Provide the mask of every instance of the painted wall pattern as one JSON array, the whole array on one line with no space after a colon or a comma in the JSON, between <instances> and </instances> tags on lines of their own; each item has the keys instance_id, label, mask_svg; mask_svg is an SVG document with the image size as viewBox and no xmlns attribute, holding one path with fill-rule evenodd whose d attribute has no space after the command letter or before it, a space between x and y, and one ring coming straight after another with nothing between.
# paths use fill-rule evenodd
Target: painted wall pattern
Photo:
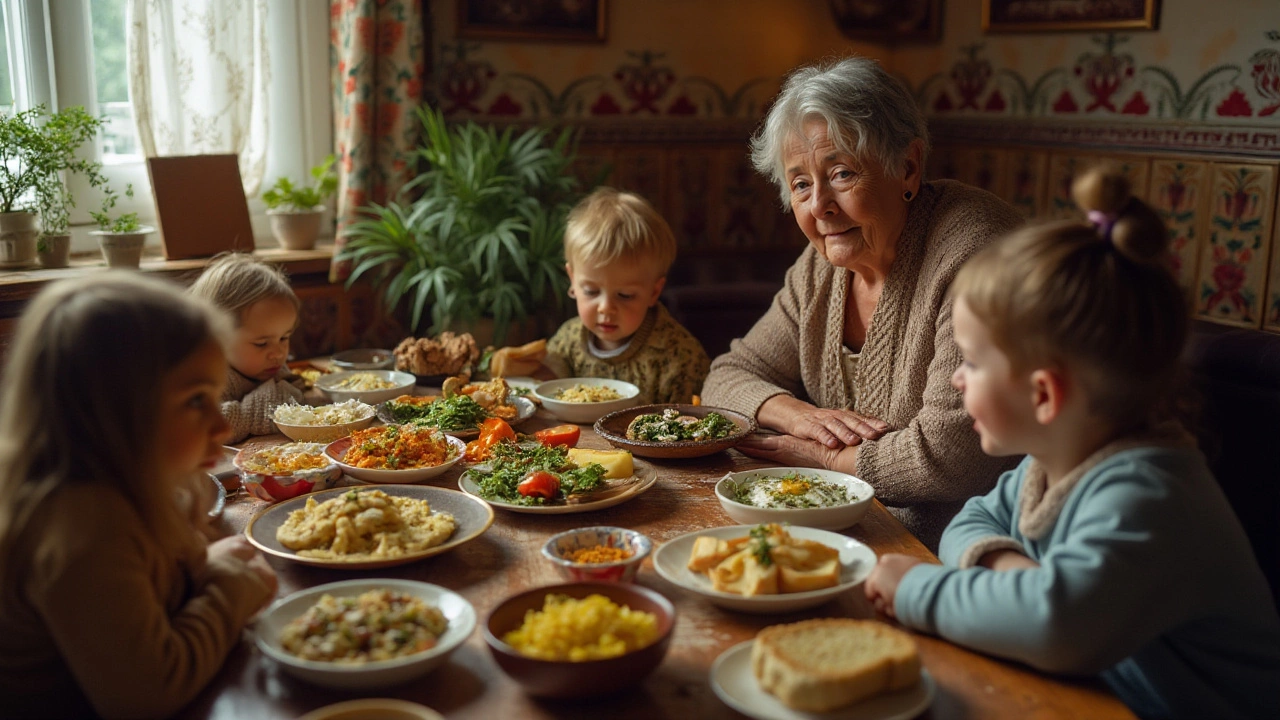
<instances>
[{"instance_id":1,"label":"painted wall pattern","mask_svg":"<svg viewBox=\"0 0 1280 720\"><path fill-rule=\"evenodd\" d=\"M1211 183L1207 241L1201 254L1196 310L1199 315L1222 322L1257 328L1261 322L1274 206L1276 170L1273 166L1242 164L1224 164L1214 167Z\"/></svg>"},{"instance_id":2,"label":"painted wall pattern","mask_svg":"<svg viewBox=\"0 0 1280 720\"><path fill-rule=\"evenodd\" d=\"M1197 220L1206 216L1207 207L1204 201L1209 197L1207 186L1210 168L1210 163L1156 158L1152 163L1152 183L1147 201L1169 228L1172 269L1180 285L1191 292L1195 282L1198 259L1197 255L1199 236Z\"/></svg>"}]
</instances>

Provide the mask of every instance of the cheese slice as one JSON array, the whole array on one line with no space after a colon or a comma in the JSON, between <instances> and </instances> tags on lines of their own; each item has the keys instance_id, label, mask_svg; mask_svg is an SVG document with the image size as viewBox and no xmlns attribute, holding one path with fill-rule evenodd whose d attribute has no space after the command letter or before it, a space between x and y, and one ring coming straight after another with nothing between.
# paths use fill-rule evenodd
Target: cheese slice
<instances>
[{"instance_id":1,"label":"cheese slice","mask_svg":"<svg viewBox=\"0 0 1280 720\"><path fill-rule=\"evenodd\" d=\"M606 469L605 479L619 479L628 478L634 475L634 467L632 455L629 451L617 450L599 450L580 448L568 449L568 457L577 466L582 467L591 463L598 463Z\"/></svg>"}]
</instances>

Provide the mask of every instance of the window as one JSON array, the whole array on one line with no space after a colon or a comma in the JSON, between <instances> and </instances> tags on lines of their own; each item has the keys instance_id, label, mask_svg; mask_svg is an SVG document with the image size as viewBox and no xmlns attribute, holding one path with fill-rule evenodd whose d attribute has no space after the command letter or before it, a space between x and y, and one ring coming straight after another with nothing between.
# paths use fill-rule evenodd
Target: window
<instances>
[{"instance_id":1,"label":"window","mask_svg":"<svg viewBox=\"0 0 1280 720\"><path fill-rule=\"evenodd\" d=\"M102 161L106 166L129 162L139 162L143 160L136 133L128 89L126 70L126 0L91 0L91 22L93 46L93 61L96 95L99 112L107 118L102 139Z\"/></svg>"}]
</instances>

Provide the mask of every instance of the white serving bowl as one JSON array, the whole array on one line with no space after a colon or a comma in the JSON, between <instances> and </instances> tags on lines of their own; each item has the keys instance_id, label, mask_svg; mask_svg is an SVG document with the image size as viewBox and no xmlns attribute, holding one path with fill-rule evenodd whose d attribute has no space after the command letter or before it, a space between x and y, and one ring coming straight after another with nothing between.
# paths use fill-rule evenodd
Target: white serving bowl
<instances>
[{"instance_id":1,"label":"white serving bowl","mask_svg":"<svg viewBox=\"0 0 1280 720\"><path fill-rule=\"evenodd\" d=\"M711 581L705 574L689 570L687 566L695 541L700 535L725 540L747 536L754 526L740 525L699 530L673 538L662 544L652 556L654 569L666 580L703 597L713 604L727 609L756 614L779 614L819 606L856 587L865 581L876 564L877 556L871 548L852 538L825 530L802 527L789 527L788 532L794 538L819 542L839 550L840 584L830 588L794 593L747 596L715 590Z\"/></svg>"},{"instance_id":2,"label":"white serving bowl","mask_svg":"<svg viewBox=\"0 0 1280 720\"><path fill-rule=\"evenodd\" d=\"M867 483L851 475L835 471L794 467L780 467L729 473L716 484L715 493L727 515L739 523L752 525L764 523L790 523L791 525L829 530L840 530L853 526L863 518L870 508L874 497L874 489ZM844 486L858 498L855 502L831 507L767 509L737 502L729 488L733 484L755 476L766 477L782 477L793 473L798 475L815 476L827 482Z\"/></svg>"},{"instance_id":3,"label":"white serving bowl","mask_svg":"<svg viewBox=\"0 0 1280 720\"><path fill-rule=\"evenodd\" d=\"M296 424L287 424L273 418L273 422L277 428L282 433L294 441L326 443L345 437L356 431L369 426L376 418L376 407L368 406L367 415L357 420L344 423L300 425ZM276 408L277 414L281 408Z\"/></svg>"},{"instance_id":4,"label":"white serving bowl","mask_svg":"<svg viewBox=\"0 0 1280 720\"><path fill-rule=\"evenodd\" d=\"M461 460L466 450L466 442L455 437L446 435L446 439L454 450L454 457L437 466L391 470L357 467L346 463L342 460L350 446L351 440L349 436L337 440L326 446L325 452L345 473L365 482L379 484L401 484L418 482L439 476Z\"/></svg>"},{"instance_id":5,"label":"white serving bowl","mask_svg":"<svg viewBox=\"0 0 1280 720\"><path fill-rule=\"evenodd\" d=\"M471 604L460 595L439 586L415 581L383 578L351 580L324 584L296 592L274 603L259 616L254 629L256 644L263 653L278 663L283 671L299 679L325 687L352 690L361 690L394 686L424 675L444 663L448 656L470 636L476 625L476 613ZM429 605L439 608L448 621L448 627L434 648L408 657L355 665L304 660L285 651L280 644L281 632L290 621L301 615L325 594L337 597L353 597L374 589L388 589L417 597Z\"/></svg>"},{"instance_id":6,"label":"white serving bowl","mask_svg":"<svg viewBox=\"0 0 1280 720\"><path fill-rule=\"evenodd\" d=\"M412 394L416 379L412 374L394 370L357 370L327 374L320 377L314 385L334 402L356 399L369 404L374 405L404 394ZM342 389L335 387L352 376L367 374L395 383L393 387L383 389L362 391Z\"/></svg>"},{"instance_id":7,"label":"white serving bowl","mask_svg":"<svg viewBox=\"0 0 1280 720\"><path fill-rule=\"evenodd\" d=\"M629 382L604 378L564 378L539 384L533 391L533 395L541 402L542 406L558 418L570 422L582 424L593 423L601 417L609 413L636 405L639 400L639 388ZM621 395L620 399L611 401L578 403L561 401L555 398L563 391L580 384L584 385L610 388Z\"/></svg>"}]
</instances>

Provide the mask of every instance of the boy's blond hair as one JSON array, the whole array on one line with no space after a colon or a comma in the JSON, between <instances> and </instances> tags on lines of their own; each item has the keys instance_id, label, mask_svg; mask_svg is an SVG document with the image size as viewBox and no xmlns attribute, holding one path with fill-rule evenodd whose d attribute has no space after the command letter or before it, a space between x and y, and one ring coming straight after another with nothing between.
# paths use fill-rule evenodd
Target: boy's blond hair
<instances>
[{"instance_id":1,"label":"boy's blond hair","mask_svg":"<svg viewBox=\"0 0 1280 720\"><path fill-rule=\"evenodd\" d=\"M248 254L236 253L225 253L215 257L211 263L192 285L190 289L191 294L204 299L231 314L239 326L246 309L262 300L279 298L288 300L296 310L300 309L300 302L290 286L287 276L279 267L264 262Z\"/></svg>"},{"instance_id":2,"label":"boy's blond hair","mask_svg":"<svg viewBox=\"0 0 1280 720\"><path fill-rule=\"evenodd\" d=\"M1189 330L1187 300L1167 266L1169 235L1158 215L1130 193L1128 181L1116 169L1096 168L1076 179L1072 194L1080 207L1090 213L1091 225L1073 220L1025 228L984 249L962 267L951 290L990 331L997 347L1009 358L1016 373L1063 362L1080 371L1081 381L1089 392L1091 410L1124 427L1154 420L1171 398L1181 372L1180 358Z\"/></svg>"},{"instance_id":3,"label":"boy's blond hair","mask_svg":"<svg viewBox=\"0 0 1280 720\"><path fill-rule=\"evenodd\" d=\"M676 256L676 242L670 226L649 202L639 195L601 186L577 204L568 215L564 244L565 260L572 266L583 264L603 266L622 261L645 260L651 262L659 276L665 276Z\"/></svg>"}]
</instances>

